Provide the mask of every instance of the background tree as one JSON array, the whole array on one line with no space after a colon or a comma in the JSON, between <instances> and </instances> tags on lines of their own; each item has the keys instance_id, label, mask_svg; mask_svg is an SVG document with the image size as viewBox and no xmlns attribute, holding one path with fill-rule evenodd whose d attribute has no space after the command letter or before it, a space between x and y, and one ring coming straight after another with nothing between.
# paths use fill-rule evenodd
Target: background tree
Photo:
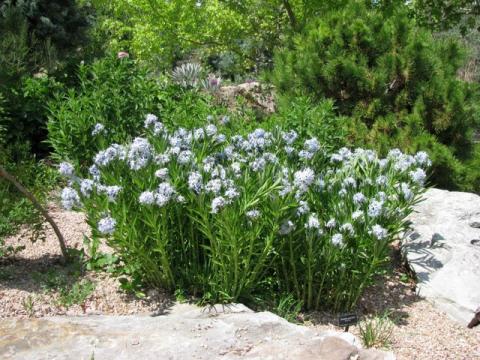
<instances>
[{"instance_id":1,"label":"background tree","mask_svg":"<svg viewBox=\"0 0 480 360\"><path fill-rule=\"evenodd\" d=\"M471 185L463 185L459 162L473 157L472 133L479 120L476 85L463 82L457 78L457 73L463 63L465 52L461 45L452 39L435 40L429 32L418 28L405 7L392 8L390 14L369 7L359 2L354 2L339 11L332 11L308 25L305 32L295 36L291 46L277 53L273 78L280 92L295 95L309 95L318 100L325 98L333 98L339 114L352 117L350 138L353 143L375 147L383 152L392 147L399 147L410 152L423 148L429 148L436 165L433 169L434 183L441 186L467 188Z\"/></svg>"}]
</instances>

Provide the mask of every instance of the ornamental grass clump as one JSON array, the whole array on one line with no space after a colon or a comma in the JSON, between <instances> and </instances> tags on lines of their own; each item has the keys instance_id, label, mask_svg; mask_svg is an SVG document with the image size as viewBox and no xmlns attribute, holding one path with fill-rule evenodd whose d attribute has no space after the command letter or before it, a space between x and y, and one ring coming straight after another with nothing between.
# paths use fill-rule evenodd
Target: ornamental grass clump
<instances>
[{"instance_id":1,"label":"ornamental grass clump","mask_svg":"<svg viewBox=\"0 0 480 360\"><path fill-rule=\"evenodd\" d=\"M333 154L328 154L316 138L300 139L295 131L268 131L257 129L246 136L222 134L222 129L210 123L195 129L168 129L153 115L147 115L144 134L125 145L114 144L94 156L89 179L78 178L68 164L62 164L59 169L70 181L61 196L66 208L81 208L85 212L94 237L105 237L132 279L141 281L145 286L180 289L199 297L205 302L245 301L266 298L274 292L290 294L308 309L327 308L341 311L353 307L364 289L380 271L388 256L388 245L407 226L405 220L422 191L425 180L424 168L429 165L428 155L421 152L412 157L393 149L385 159L379 159L374 151L361 149L351 150L344 148Z\"/></svg>"}]
</instances>

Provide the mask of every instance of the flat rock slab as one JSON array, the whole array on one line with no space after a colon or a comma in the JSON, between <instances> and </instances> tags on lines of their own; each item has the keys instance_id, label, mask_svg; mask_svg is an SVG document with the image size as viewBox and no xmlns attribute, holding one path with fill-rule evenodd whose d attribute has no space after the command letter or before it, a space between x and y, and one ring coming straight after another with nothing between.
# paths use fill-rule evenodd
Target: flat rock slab
<instances>
[{"instance_id":1,"label":"flat rock slab","mask_svg":"<svg viewBox=\"0 0 480 360\"><path fill-rule=\"evenodd\" d=\"M435 306L444 311L454 319L465 325L473 318L475 310L480 306L480 196L471 193L459 192L452 192L432 188L425 193L425 200L415 207L416 212L409 217L412 222L412 231L406 234L404 249L409 265L416 273L418 280L418 293L432 302Z\"/></svg>"},{"instance_id":2,"label":"flat rock slab","mask_svg":"<svg viewBox=\"0 0 480 360\"><path fill-rule=\"evenodd\" d=\"M40 360L47 359L86 359L117 359L141 360L156 359L294 359L377 360L394 359L393 354L376 350L363 350L357 346L358 340L349 333L317 333L314 329L293 324L269 312L254 313L243 305L236 305L203 309L192 305L176 304L168 314L153 317L147 316L105 316L59 317L32 319L3 319L0 323L0 359Z\"/></svg>"}]
</instances>

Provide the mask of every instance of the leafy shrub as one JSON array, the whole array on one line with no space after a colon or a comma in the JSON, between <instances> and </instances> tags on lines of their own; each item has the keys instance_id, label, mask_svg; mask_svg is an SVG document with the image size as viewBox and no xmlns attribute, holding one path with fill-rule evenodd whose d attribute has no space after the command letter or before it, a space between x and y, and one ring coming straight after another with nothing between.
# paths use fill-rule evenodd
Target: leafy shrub
<instances>
[{"instance_id":1,"label":"leafy shrub","mask_svg":"<svg viewBox=\"0 0 480 360\"><path fill-rule=\"evenodd\" d=\"M322 145L329 150L337 150L348 143L347 134L347 124L348 118L338 116L335 111L335 107L332 100L326 100L316 103L307 97L278 97L278 111L264 121L263 127L273 128L279 124L285 128L295 129L301 138L316 137Z\"/></svg>"},{"instance_id":2,"label":"leafy shrub","mask_svg":"<svg viewBox=\"0 0 480 360\"><path fill-rule=\"evenodd\" d=\"M377 10L371 10L360 2L351 2L348 6L337 11L331 11L309 25L305 32L296 36L291 47L282 49L276 54L274 71L272 77L279 91L286 94L307 94L317 99L332 98L339 114L352 117L349 137L352 144L361 145L370 144L383 153L391 147L401 147L403 151L414 152L422 149L430 152L433 160L432 183L453 188L461 187L460 175L452 178L450 173L455 173L455 163L472 157L472 130L479 120L476 86L457 80L457 73L463 62L465 52L458 43L450 39L435 40L428 31L418 28L403 7L399 7L389 15ZM444 181L446 176L452 181Z\"/></svg>"},{"instance_id":3,"label":"leafy shrub","mask_svg":"<svg viewBox=\"0 0 480 360\"><path fill-rule=\"evenodd\" d=\"M146 134L125 145L114 144L98 153L90 170L91 178L83 179L75 175L72 164L62 163L59 171L70 179L70 185L62 191L62 202L66 208L83 207L94 237L106 237L109 245L115 250L133 283L170 289L183 289L207 302L247 300L264 296L269 290L292 295L308 309L332 307L336 310L352 307L364 289L386 261L389 243L406 225L404 221L421 192L425 174L419 166L426 166L429 160L424 152L415 157L403 155L399 150L391 151L386 159L379 159L373 151L357 149L352 153L346 147L331 155L323 149L315 138L302 141L294 131L289 132L256 130L246 136L236 135L226 136L213 124L190 130L181 127L171 132L151 113L145 120Z\"/></svg>"},{"instance_id":4,"label":"leafy shrub","mask_svg":"<svg viewBox=\"0 0 480 360\"><path fill-rule=\"evenodd\" d=\"M56 185L57 173L43 161L38 162L34 157L30 155L30 148L25 144L15 143L8 146L0 147L0 162L5 169L12 174L30 191L42 202L45 201L48 192ZM44 220L41 216L28 200L10 183L0 177L0 244L3 237L14 233L23 224L29 224L38 227ZM1 250L0 251L0 256L6 255Z\"/></svg>"},{"instance_id":5,"label":"leafy shrub","mask_svg":"<svg viewBox=\"0 0 480 360\"><path fill-rule=\"evenodd\" d=\"M200 120L204 121L208 115L215 115L216 110L211 108L209 95L185 89L153 75L128 58L120 59L111 57L100 60L91 65L84 65L79 68L79 89L70 89L66 92L58 93L55 99L49 102L48 106L50 114L48 123L49 141L54 150L54 157L69 159L74 162L84 165L91 161L96 152L109 143L122 143L129 140L142 129L143 123L138 120L148 113L147 109L154 109L164 118L175 124L190 125ZM103 135L91 137L91 133Z\"/></svg>"},{"instance_id":6,"label":"leafy shrub","mask_svg":"<svg viewBox=\"0 0 480 360\"><path fill-rule=\"evenodd\" d=\"M87 43L87 30L90 24L91 9L83 3L80 7L78 1L72 0L15 0L0 2L0 24L7 25L3 30L10 36L19 32L26 34L26 48L31 58L25 60L29 69L38 69L43 66L49 70L54 69L58 64L58 60L65 60L80 53L79 48ZM10 49L19 54L16 49Z\"/></svg>"}]
</instances>

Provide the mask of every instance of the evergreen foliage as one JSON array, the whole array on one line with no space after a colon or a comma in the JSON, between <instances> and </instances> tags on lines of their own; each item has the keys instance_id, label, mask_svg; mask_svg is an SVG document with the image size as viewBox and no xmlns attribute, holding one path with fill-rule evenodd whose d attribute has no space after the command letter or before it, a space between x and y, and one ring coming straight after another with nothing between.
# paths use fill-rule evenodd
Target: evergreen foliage
<instances>
[{"instance_id":1,"label":"evergreen foliage","mask_svg":"<svg viewBox=\"0 0 480 360\"><path fill-rule=\"evenodd\" d=\"M79 46L85 45L87 40L87 30L90 23L92 14L90 8L86 6L80 6L76 0L2 0L0 3L0 18L10 25L8 29L16 31L19 25L25 23L28 36L28 44L31 51L29 52L41 53L46 56L58 56L62 59L67 56L71 56Z\"/></svg>"},{"instance_id":2,"label":"evergreen foliage","mask_svg":"<svg viewBox=\"0 0 480 360\"><path fill-rule=\"evenodd\" d=\"M317 99L332 98L340 114L352 117L350 133L351 143L374 147L384 153L391 147L399 147L408 152L426 149L430 152L434 163L432 180L435 185L451 188L472 189L472 183L465 183L465 168L462 161L473 157L472 132L479 119L476 86L460 81L456 75L463 63L465 50L453 39L435 40L427 30L416 27L406 8L397 6L390 14L373 9L359 2L353 2L345 8L327 13L320 19L310 24L305 32L294 37L292 45L276 54L273 80L282 94L307 94Z\"/></svg>"}]
</instances>

